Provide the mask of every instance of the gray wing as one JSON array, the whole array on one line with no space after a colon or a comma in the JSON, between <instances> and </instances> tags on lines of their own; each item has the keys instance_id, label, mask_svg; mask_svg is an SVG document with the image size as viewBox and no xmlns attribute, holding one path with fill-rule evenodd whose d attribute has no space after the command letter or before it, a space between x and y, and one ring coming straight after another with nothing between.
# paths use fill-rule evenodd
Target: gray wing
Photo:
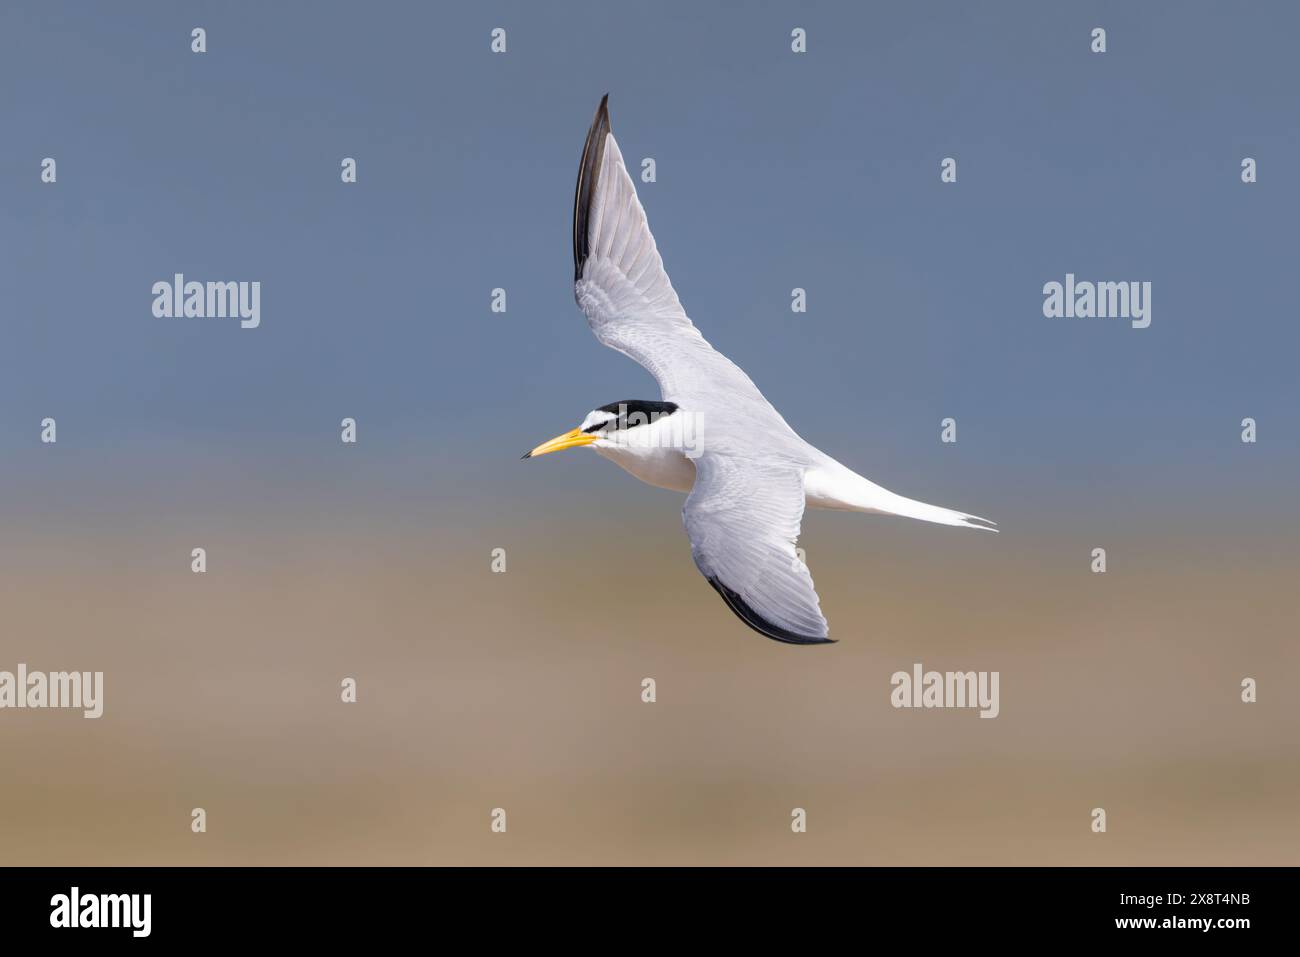
<instances>
[{"instance_id":1,"label":"gray wing","mask_svg":"<svg viewBox=\"0 0 1300 957\"><path fill-rule=\"evenodd\" d=\"M669 279L642 206L611 130L606 97L600 103L583 151L575 194L574 223L575 297L598 341L633 358L655 377L665 398L708 418L713 441L732 448L743 445L745 435L719 431L719 422L744 422L748 435L762 435L765 447L806 457L807 448L741 369L708 344L686 314Z\"/></svg>"},{"instance_id":2,"label":"gray wing","mask_svg":"<svg viewBox=\"0 0 1300 957\"><path fill-rule=\"evenodd\" d=\"M831 642L809 570L795 551L805 501L802 471L707 453L696 459L696 480L682 513L696 566L736 614L752 628L773 639L794 644L818 644Z\"/></svg>"}]
</instances>

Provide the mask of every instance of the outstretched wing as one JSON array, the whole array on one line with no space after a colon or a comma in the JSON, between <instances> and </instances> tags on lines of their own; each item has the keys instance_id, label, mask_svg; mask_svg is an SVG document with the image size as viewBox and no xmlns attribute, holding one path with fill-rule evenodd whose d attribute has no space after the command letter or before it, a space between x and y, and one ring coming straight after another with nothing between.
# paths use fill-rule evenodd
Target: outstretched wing
<instances>
[{"instance_id":1,"label":"outstretched wing","mask_svg":"<svg viewBox=\"0 0 1300 957\"><path fill-rule=\"evenodd\" d=\"M668 277L644 211L611 130L606 95L597 110L583 150L575 194L573 233L576 299L598 341L633 358L654 375L665 398L686 405L699 414L715 409L749 419L752 425L772 433L793 433L745 373L708 344L687 316Z\"/></svg>"},{"instance_id":2,"label":"outstretched wing","mask_svg":"<svg viewBox=\"0 0 1300 957\"><path fill-rule=\"evenodd\" d=\"M706 452L696 460L696 480L682 513L696 566L739 618L755 630L775 640L798 644L817 644L831 642L809 570L795 550L805 501L802 472L796 469L769 465Z\"/></svg>"},{"instance_id":3,"label":"outstretched wing","mask_svg":"<svg viewBox=\"0 0 1300 957\"><path fill-rule=\"evenodd\" d=\"M585 142L575 194L574 229L575 296L599 342L624 352L623 343L634 346L639 342L703 340L683 309L667 275L645 215L610 128L607 94L602 99ZM646 355L632 355L646 365Z\"/></svg>"}]
</instances>

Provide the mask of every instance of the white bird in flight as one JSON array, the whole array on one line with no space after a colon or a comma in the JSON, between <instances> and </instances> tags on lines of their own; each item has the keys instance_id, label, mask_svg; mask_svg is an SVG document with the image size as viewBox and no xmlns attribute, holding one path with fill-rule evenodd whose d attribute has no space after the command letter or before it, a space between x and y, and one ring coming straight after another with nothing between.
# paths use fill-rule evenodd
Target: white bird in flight
<instances>
[{"instance_id":1,"label":"white bird in flight","mask_svg":"<svg viewBox=\"0 0 1300 957\"><path fill-rule=\"evenodd\" d=\"M997 530L994 523L979 517L905 498L867 480L799 437L741 369L713 348L688 318L672 286L610 126L606 94L599 106L583 148L576 190L573 226L575 297L598 341L632 358L648 370L659 384L663 400L626 400L591 410L580 426L531 450L524 458L587 445L647 484L688 493L682 515L696 566L741 621L770 638L793 644L831 643L809 570L794 549L805 507L889 514L947 525Z\"/></svg>"}]
</instances>

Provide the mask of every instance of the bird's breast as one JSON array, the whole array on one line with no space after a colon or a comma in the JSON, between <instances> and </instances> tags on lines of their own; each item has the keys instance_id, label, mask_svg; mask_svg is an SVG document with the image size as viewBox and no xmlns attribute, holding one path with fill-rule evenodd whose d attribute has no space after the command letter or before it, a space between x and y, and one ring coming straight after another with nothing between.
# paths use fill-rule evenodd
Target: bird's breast
<instances>
[{"instance_id":1,"label":"bird's breast","mask_svg":"<svg viewBox=\"0 0 1300 957\"><path fill-rule=\"evenodd\" d=\"M693 462L680 449L655 447L633 447L598 444L593 447L597 453L612 461L641 481L654 486L684 493L690 493L695 479L695 468Z\"/></svg>"}]
</instances>

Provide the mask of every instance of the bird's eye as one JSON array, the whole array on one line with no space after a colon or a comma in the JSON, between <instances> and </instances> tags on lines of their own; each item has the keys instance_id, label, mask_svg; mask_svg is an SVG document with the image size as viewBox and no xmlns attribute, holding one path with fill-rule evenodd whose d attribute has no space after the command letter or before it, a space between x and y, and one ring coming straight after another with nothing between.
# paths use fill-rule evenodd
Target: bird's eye
<instances>
[{"instance_id":1,"label":"bird's eye","mask_svg":"<svg viewBox=\"0 0 1300 957\"><path fill-rule=\"evenodd\" d=\"M583 430L584 433L594 433L603 429L609 424L609 419L592 425Z\"/></svg>"}]
</instances>

